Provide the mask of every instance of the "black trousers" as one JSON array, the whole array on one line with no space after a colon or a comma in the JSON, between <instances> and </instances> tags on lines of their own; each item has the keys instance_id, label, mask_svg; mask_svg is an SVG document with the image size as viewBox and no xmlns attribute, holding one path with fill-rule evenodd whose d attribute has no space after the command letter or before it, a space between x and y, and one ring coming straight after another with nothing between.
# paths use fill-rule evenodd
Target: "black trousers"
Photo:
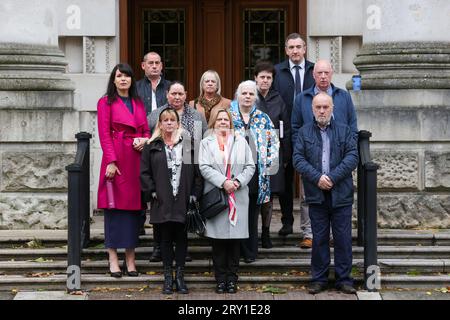
<instances>
[{"instance_id":1,"label":"black trousers","mask_svg":"<svg viewBox=\"0 0 450 320\"><path fill-rule=\"evenodd\" d=\"M260 209L260 205L257 204L258 195L250 193L249 196L249 215L248 219L249 235L248 239L241 240L241 253L242 257L250 259L256 259L258 252L258 221Z\"/></svg>"},{"instance_id":2,"label":"black trousers","mask_svg":"<svg viewBox=\"0 0 450 320\"><path fill-rule=\"evenodd\" d=\"M187 250L187 233L185 230L185 224L174 222L167 222L159 224L161 237L161 252L163 263L164 268L173 266L173 261L175 258L176 267L184 267ZM175 250L173 249L175 244Z\"/></svg>"},{"instance_id":3,"label":"black trousers","mask_svg":"<svg viewBox=\"0 0 450 320\"><path fill-rule=\"evenodd\" d=\"M240 254L240 239L211 239L212 245L212 254L215 276L217 283L222 282L237 282L238 278L237 272L238 273Z\"/></svg>"},{"instance_id":4,"label":"black trousers","mask_svg":"<svg viewBox=\"0 0 450 320\"><path fill-rule=\"evenodd\" d=\"M153 233L154 247L161 246L161 237L160 224L153 224Z\"/></svg>"},{"instance_id":5,"label":"black trousers","mask_svg":"<svg viewBox=\"0 0 450 320\"><path fill-rule=\"evenodd\" d=\"M285 192L279 195L279 200L282 214L281 221L283 225L293 225L294 220L293 211L293 189L294 169L292 163L290 161L285 169Z\"/></svg>"}]
</instances>

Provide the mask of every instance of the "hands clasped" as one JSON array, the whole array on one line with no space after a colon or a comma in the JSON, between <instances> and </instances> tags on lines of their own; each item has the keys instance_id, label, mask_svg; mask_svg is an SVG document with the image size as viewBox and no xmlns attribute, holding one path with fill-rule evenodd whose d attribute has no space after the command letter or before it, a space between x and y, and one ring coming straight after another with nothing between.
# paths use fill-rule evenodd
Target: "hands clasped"
<instances>
[{"instance_id":1,"label":"hands clasped","mask_svg":"<svg viewBox=\"0 0 450 320\"><path fill-rule=\"evenodd\" d=\"M322 175L318 183L318 187L323 190L331 190L334 185L331 179L326 175Z\"/></svg>"},{"instance_id":2,"label":"hands clasped","mask_svg":"<svg viewBox=\"0 0 450 320\"><path fill-rule=\"evenodd\" d=\"M226 180L223 185L223 187L228 194L235 192L239 187L240 187L239 182L231 180Z\"/></svg>"}]
</instances>

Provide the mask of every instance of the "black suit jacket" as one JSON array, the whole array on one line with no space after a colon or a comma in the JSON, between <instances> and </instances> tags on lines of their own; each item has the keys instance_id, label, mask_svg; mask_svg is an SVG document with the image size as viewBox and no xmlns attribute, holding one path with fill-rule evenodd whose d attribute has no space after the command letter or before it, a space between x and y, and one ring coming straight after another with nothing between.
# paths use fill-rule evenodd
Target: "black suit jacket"
<instances>
[{"instance_id":1,"label":"black suit jacket","mask_svg":"<svg viewBox=\"0 0 450 320\"><path fill-rule=\"evenodd\" d=\"M295 85L293 77L289 67L289 59L286 60L274 66L276 71L273 87L279 92L284 101L288 111L290 117L291 116L294 101L294 97ZM311 87L315 84L313 77L313 73L314 63L313 63L305 59L305 70L303 84L303 91Z\"/></svg>"}]
</instances>

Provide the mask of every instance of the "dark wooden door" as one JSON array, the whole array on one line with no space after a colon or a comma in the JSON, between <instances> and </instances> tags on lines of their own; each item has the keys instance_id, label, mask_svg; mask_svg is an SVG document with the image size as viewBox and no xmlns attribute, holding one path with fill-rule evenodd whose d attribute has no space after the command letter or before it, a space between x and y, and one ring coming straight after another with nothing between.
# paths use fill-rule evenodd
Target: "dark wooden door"
<instances>
[{"instance_id":1,"label":"dark wooden door","mask_svg":"<svg viewBox=\"0 0 450 320\"><path fill-rule=\"evenodd\" d=\"M164 63L166 79L185 81L189 99L197 97L199 89L199 80L203 72L209 69L214 69L219 73L222 83L222 93L225 97L232 98L235 90L240 81L252 78L252 69L257 59L264 58L269 59L276 63L284 59L284 39L290 32L298 32L304 36L306 32L306 0L273 0L269 1L255 0L172 0L168 1L142 0L133 0L120 7L127 12L127 19L121 19L127 26L126 41L121 46L128 44L128 51L121 49L121 56L127 59L140 79L143 75L140 65L143 55L149 51L156 51L161 55Z\"/></svg>"}]
</instances>

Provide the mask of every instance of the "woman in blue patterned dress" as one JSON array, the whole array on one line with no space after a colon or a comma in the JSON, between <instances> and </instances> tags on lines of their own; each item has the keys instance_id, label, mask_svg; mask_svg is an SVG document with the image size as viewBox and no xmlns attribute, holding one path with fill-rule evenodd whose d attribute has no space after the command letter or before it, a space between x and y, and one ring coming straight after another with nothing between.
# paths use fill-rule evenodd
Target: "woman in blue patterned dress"
<instances>
[{"instance_id":1,"label":"woman in blue patterned dress","mask_svg":"<svg viewBox=\"0 0 450 320\"><path fill-rule=\"evenodd\" d=\"M257 87L255 82L250 80L239 83L235 96L236 100L232 101L230 109L236 133L246 138L249 145L252 151L256 168L255 174L248 185L249 189L249 238L241 242L241 254L247 264L255 261L258 253L258 220L260 205L270 201L271 193L269 176L277 173L279 165L278 161L279 147L279 140L272 122L267 114L261 111L256 109L257 93Z\"/></svg>"}]
</instances>

